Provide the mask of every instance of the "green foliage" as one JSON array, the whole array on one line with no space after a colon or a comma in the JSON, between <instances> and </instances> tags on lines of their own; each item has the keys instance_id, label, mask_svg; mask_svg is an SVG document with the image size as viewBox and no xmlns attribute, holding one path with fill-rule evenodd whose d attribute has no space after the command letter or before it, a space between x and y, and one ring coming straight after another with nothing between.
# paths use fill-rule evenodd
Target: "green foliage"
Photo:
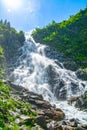
<instances>
[{"instance_id":1,"label":"green foliage","mask_svg":"<svg viewBox=\"0 0 87 130\"><path fill-rule=\"evenodd\" d=\"M3 53L3 50L1 46L0 47L0 57Z\"/></svg>"},{"instance_id":2,"label":"green foliage","mask_svg":"<svg viewBox=\"0 0 87 130\"><path fill-rule=\"evenodd\" d=\"M32 110L32 109L29 103L26 103L21 100L18 95L12 95L11 91L8 85L4 84L1 80L0 83L0 129L5 130L20 130L20 127L25 126L25 128L31 128L36 125L34 124L33 120L37 115L37 113L33 111ZM26 116L30 118L32 118L32 120L25 120L21 119L21 115ZM20 120L20 123L16 123L16 120Z\"/></svg>"},{"instance_id":3,"label":"green foliage","mask_svg":"<svg viewBox=\"0 0 87 130\"><path fill-rule=\"evenodd\" d=\"M37 27L35 31L33 31L32 35L36 41L37 42L39 42L43 44L50 45L50 47L56 50L61 53L66 57L70 58L75 61L77 62L78 66L83 68L87 67L87 8L83 9L85 10L81 10L74 16L69 16L71 17L67 20L60 23L56 23L55 21L52 21L52 23L41 29Z\"/></svg>"},{"instance_id":4,"label":"green foliage","mask_svg":"<svg viewBox=\"0 0 87 130\"><path fill-rule=\"evenodd\" d=\"M4 68L4 60L5 62L4 58L4 54L3 49L0 45L0 79L4 78L5 69Z\"/></svg>"},{"instance_id":5,"label":"green foliage","mask_svg":"<svg viewBox=\"0 0 87 130\"><path fill-rule=\"evenodd\" d=\"M35 119L35 118L37 115L37 113L33 111L32 110L32 109L29 103L24 102L20 99L18 95L15 95L11 93L11 90L9 86L4 83L0 80L0 129L3 130L20 130L21 125L22 126L26 126L24 127L27 128L31 129L29 128L33 129L31 128L36 125L34 124L33 120L30 120L30 123L28 120L24 120L22 121L20 117L22 116L20 115L26 116L28 117L29 115L29 118ZM19 124L17 123L16 123L17 118L18 120L19 118L20 122Z\"/></svg>"},{"instance_id":6,"label":"green foliage","mask_svg":"<svg viewBox=\"0 0 87 130\"><path fill-rule=\"evenodd\" d=\"M15 58L18 53L18 49L22 46L25 40L24 34L23 31L18 32L13 28L10 26L10 22L6 22L8 21L6 19L3 23L2 19L0 22L0 79L3 79L5 76L5 66L6 64L10 64L10 60L11 62L15 62L16 59Z\"/></svg>"},{"instance_id":7,"label":"green foliage","mask_svg":"<svg viewBox=\"0 0 87 130\"><path fill-rule=\"evenodd\" d=\"M21 30L18 34L18 40L21 42L19 43L23 43L25 41L24 32L22 31Z\"/></svg>"},{"instance_id":8,"label":"green foliage","mask_svg":"<svg viewBox=\"0 0 87 130\"><path fill-rule=\"evenodd\" d=\"M11 59L13 59L13 56L14 58L16 54L18 49L22 46L25 40L24 34L23 31L18 32L13 28L11 27L9 21L8 23L6 19L3 23L2 19L0 22L0 44L2 47L4 51L5 57L7 61Z\"/></svg>"},{"instance_id":9,"label":"green foliage","mask_svg":"<svg viewBox=\"0 0 87 130\"><path fill-rule=\"evenodd\" d=\"M85 95L85 99L87 102L87 92Z\"/></svg>"}]
</instances>

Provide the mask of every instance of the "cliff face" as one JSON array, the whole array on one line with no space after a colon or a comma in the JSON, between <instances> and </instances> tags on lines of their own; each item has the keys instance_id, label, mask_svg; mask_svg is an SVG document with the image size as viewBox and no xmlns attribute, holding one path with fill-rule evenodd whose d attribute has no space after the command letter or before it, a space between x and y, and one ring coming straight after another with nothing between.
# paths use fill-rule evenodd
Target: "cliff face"
<instances>
[{"instance_id":1,"label":"cliff face","mask_svg":"<svg viewBox=\"0 0 87 130\"><path fill-rule=\"evenodd\" d=\"M18 53L18 49L22 46L25 40L25 39L23 31L18 32L13 28L9 25L11 24L5 20L4 23L1 19L0 24L0 46L3 50L3 54L5 59L5 65L7 68L10 68L13 63L15 63L15 62L17 58ZM8 69L6 70L10 71Z\"/></svg>"},{"instance_id":2,"label":"cliff face","mask_svg":"<svg viewBox=\"0 0 87 130\"><path fill-rule=\"evenodd\" d=\"M43 44L49 45L52 49L56 50L64 55L64 57L68 58L68 59L76 62L78 66L82 68L86 68L87 66L87 8L83 10L82 10L74 16L69 16L71 17L67 20L60 23L56 23L55 21L52 21L52 23L43 28L36 28L36 29L32 34L32 35L36 41L37 42L39 42Z\"/></svg>"}]
</instances>

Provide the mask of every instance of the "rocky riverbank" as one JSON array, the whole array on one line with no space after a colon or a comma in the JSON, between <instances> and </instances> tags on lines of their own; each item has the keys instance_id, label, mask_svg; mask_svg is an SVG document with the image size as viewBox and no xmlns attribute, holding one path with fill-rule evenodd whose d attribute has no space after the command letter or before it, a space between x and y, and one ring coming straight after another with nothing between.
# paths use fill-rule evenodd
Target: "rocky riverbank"
<instances>
[{"instance_id":1,"label":"rocky riverbank","mask_svg":"<svg viewBox=\"0 0 87 130\"><path fill-rule=\"evenodd\" d=\"M11 95L14 99L16 94L17 96L17 97L16 101L20 100L24 102L28 103L32 106L31 113L34 112L38 113L36 114L38 115L34 118L30 118L30 117L26 115L26 116L22 114L22 115L19 116L22 118L19 118L15 117L16 122L20 125L23 121L28 123L33 121L34 124L38 124L34 127L33 126L31 130L43 130L41 129L48 130L86 130L87 128L87 124L85 125L83 125L79 124L78 120L74 119L68 120L65 119L65 115L63 111L61 109L57 108L56 107L51 105L49 102L45 101L41 95L38 95L32 92L30 92L26 89L20 86L14 84L9 81L6 81L5 84L8 84L11 88ZM28 128L23 125L20 126L21 130L28 130ZM10 111L10 114L13 116L15 116L15 113L12 111ZM16 114L20 113L17 110Z\"/></svg>"}]
</instances>

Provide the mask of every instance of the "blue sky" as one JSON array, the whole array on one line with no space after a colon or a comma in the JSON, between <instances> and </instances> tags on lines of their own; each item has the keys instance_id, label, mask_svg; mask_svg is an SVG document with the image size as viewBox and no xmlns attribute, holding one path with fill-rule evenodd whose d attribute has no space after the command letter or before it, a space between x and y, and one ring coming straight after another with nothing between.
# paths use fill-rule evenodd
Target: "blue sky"
<instances>
[{"instance_id":1,"label":"blue sky","mask_svg":"<svg viewBox=\"0 0 87 130\"><path fill-rule=\"evenodd\" d=\"M52 20L55 20L56 22L60 22L67 19L72 15L76 14L80 9L84 9L87 5L87 0L0 0L0 19L4 19L3 20L7 19L12 24L10 25L14 27L18 30L21 30L28 31L33 29L37 27L42 27L50 23L51 23Z\"/></svg>"}]
</instances>

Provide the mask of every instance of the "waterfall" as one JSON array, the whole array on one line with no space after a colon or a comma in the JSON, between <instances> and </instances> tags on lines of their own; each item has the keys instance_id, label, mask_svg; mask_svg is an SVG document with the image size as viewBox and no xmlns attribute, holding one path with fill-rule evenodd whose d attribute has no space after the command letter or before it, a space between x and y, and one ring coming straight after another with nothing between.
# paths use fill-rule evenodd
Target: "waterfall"
<instances>
[{"instance_id":1,"label":"waterfall","mask_svg":"<svg viewBox=\"0 0 87 130\"><path fill-rule=\"evenodd\" d=\"M65 69L63 65L60 61L54 59L50 59L50 58L46 56L46 51L47 46L37 43L36 44L32 37L30 37L25 41L24 46L20 48L21 54L18 59L16 63L16 66L11 74L9 78L15 83L15 84L20 85L26 88L30 91L32 91L38 94L42 94L43 98L48 101L52 104L55 104L56 106L61 108L65 113L67 118L69 119L74 117L80 119L78 120L84 123L87 122L87 113L82 111L80 111L73 106L75 105L70 105L66 102L72 97L76 97L83 94L87 89L87 83L86 81L82 81L79 79L77 77L75 73L75 72Z\"/></svg>"}]
</instances>

